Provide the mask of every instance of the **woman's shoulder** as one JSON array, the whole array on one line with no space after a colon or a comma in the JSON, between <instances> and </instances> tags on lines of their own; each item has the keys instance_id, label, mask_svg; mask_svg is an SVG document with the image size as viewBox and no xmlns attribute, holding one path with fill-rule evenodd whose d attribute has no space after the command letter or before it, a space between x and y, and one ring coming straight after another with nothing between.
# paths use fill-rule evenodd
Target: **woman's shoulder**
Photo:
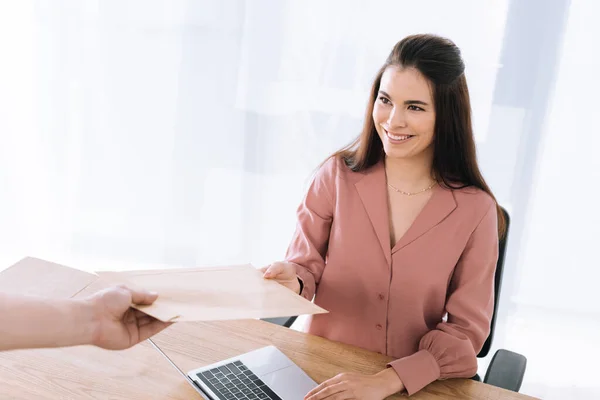
<instances>
[{"instance_id":1,"label":"woman's shoulder","mask_svg":"<svg viewBox=\"0 0 600 400\"><path fill-rule=\"evenodd\" d=\"M320 179L331 180L336 180L336 178L346 181L356 181L362 178L369 170L362 172L355 172L348 166L344 158L340 155L332 155L325 160L319 167L316 174Z\"/></svg>"},{"instance_id":2,"label":"woman's shoulder","mask_svg":"<svg viewBox=\"0 0 600 400\"><path fill-rule=\"evenodd\" d=\"M454 196L458 208L470 211L470 213L480 214L482 216L486 213L493 207L495 207L496 202L490 194L478 187L472 186L461 187L461 185L452 184L447 186L446 189L451 190Z\"/></svg>"}]
</instances>

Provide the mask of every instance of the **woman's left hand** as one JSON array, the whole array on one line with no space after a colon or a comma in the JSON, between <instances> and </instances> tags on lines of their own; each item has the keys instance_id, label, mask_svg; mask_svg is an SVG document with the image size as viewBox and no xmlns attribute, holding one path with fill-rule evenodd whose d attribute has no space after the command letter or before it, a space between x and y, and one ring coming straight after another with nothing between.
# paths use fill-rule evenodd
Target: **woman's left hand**
<instances>
[{"instance_id":1,"label":"woman's left hand","mask_svg":"<svg viewBox=\"0 0 600 400\"><path fill-rule=\"evenodd\" d=\"M389 368L375 375L367 375L355 373L342 373L322 383L305 396L305 400L345 400L349 399L364 400L382 400L395 393L402 391L404 387L398 376L393 369Z\"/></svg>"}]
</instances>

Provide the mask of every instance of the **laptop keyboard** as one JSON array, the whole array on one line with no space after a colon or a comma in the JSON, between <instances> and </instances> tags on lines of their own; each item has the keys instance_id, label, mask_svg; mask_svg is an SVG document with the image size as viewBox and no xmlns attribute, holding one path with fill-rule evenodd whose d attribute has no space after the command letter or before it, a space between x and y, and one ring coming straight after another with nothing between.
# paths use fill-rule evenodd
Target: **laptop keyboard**
<instances>
[{"instance_id":1,"label":"laptop keyboard","mask_svg":"<svg viewBox=\"0 0 600 400\"><path fill-rule=\"evenodd\" d=\"M198 378L218 396L220 400L264 400L268 399L277 400L282 400L239 360L235 362L197 374Z\"/></svg>"}]
</instances>

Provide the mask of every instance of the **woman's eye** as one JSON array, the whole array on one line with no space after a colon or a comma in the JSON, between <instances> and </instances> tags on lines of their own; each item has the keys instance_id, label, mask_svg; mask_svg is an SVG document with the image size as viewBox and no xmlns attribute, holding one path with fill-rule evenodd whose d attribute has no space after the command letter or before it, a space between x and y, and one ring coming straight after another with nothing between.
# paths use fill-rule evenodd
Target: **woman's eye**
<instances>
[{"instance_id":1,"label":"woman's eye","mask_svg":"<svg viewBox=\"0 0 600 400\"><path fill-rule=\"evenodd\" d=\"M414 105L409 105L408 108L409 110L418 111L425 111L422 108Z\"/></svg>"},{"instance_id":2,"label":"woman's eye","mask_svg":"<svg viewBox=\"0 0 600 400\"><path fill-rule=\"evenodd\" d=\"M384 104L389 104L391 103L390 100L385 97L381 96L380 95L379 100Z\"/></svg>"}]
</instances>

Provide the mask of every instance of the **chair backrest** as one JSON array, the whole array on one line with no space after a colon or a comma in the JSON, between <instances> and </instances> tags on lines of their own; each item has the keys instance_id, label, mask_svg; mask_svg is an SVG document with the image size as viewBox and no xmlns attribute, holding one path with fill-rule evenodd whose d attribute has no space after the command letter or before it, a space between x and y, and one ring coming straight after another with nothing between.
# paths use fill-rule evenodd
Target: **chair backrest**
<instances>
[{"instance_id":1,"label":"chair backrest","mask_svg":"<svg viewBox=\"0 0 600 400\"><path fill-rule=\"evenodd\" d=\"M509 230L510 220L508 212L503 208L501 206L501 210L504 215L506 223L506 234L499 242L499 252L495 275L494 293L495 297L493 313L491 322L490 333L487 339L477 357L482 358L486 356L489 352L491 347L495 329L497 312L501 290L504 260L505 260L506 246Z\"/></svg>"}]
</instances>

